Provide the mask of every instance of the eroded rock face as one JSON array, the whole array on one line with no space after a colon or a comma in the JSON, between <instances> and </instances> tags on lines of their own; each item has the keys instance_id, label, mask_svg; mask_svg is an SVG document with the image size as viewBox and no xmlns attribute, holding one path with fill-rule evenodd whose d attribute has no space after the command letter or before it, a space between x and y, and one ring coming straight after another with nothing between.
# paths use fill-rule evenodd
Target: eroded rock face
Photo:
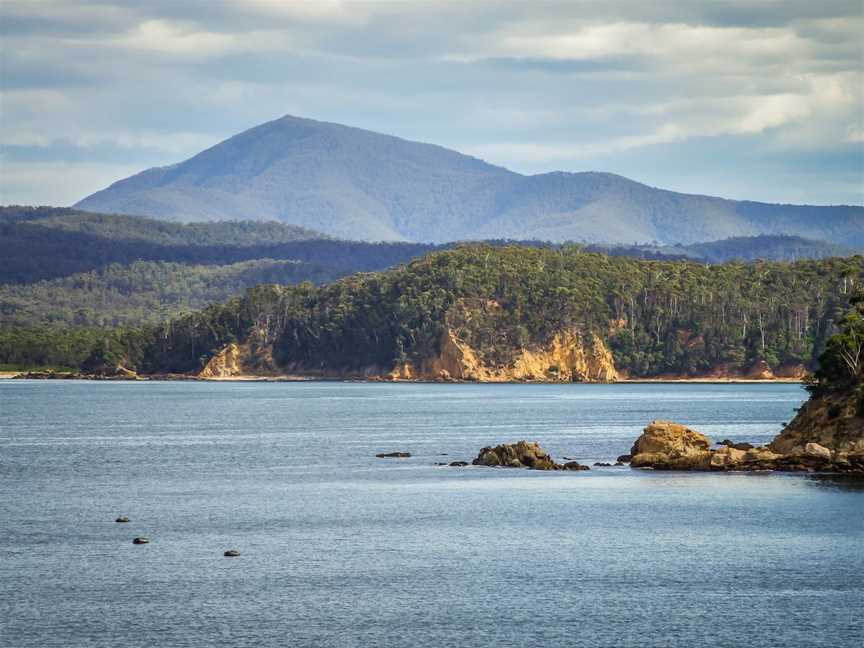
<instances>
[{"instance_id":1,"label":"eroded rock face","mask_svg":"<svg viewBox=\"0 0 864 648\"><path fill-rule=\"evenodd\" d=\"M241 351L239 346L235 343L231 343L224 348L210 359L203 369L199 372L198 376L202 378L223 378L239 376L243 374L241 363Z\"/></svg>"},{"instance_id":2,"label":"eroded rock face","mask_svg":"<svg viewBox=\"0 0 864 648\"><path fill-rule=\"evenodd\" d=\"M481 450L477 458L472 461L473 465L521 468L528 468L538 470L590 470L587 466L582 465L575 461L571 461L563 465L557 464L545 450L536 442L530 443L523 440L512 444L503 444L493 447L486 447Z\"/></svg>"},{"instance_id":3,"label":"eroded rock face","mask_svg":"<svg viewBox=\"0 0 864 648\"><path fill-rule=\"evenodd\" d=\"M839 393L810 398L786 428L770 444L771 450L783 454L792 455L804 453L808 444L817 444L835 453L845 453L851 455L864 455L864 418L861 414L858 394L854 391L847 393Z\"/></svg>"},{"instance_id":4,"label":"eroded rock face","mask_svg":"<svg viewBox=\"0 0 864 648\"><path fill-rule=\"evenodd\" d=\"M564 331L555 335L545 347L519 350L510 364L503 366L491 366L484 361L483 354L460 339L454 330L450 329L442 337L439 354L418 364L408 363L395 367L388 377L395 380L429 380L452 381L503 382L615 382L619 378L612 355L601 338L595 335L585 337L574 331Z\"/></svg>"}]
</instances>

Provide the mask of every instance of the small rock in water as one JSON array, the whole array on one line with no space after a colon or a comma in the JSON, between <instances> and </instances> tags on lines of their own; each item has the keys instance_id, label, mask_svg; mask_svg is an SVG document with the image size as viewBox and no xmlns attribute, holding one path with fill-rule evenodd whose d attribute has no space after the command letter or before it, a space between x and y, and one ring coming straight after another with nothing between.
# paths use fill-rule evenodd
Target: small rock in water
<instances>
[{"instance_id":1,"label":"small rock in water","mask_svg":"<svg viewBox=\"0 0 864 648\"><path fill-rule=\"evenodd\" d=\"M468 465L468 463L464 461L454 461L449 464L449 466L454 467L464 467Z\"/></svg>"},{"instance_id":2,"label":"small rock in water","mask_svg":"<svg viewBox=\"0 0 864 648\"><path fill-rule=\"evenodd\" d=\"M599 467L610 467L612 464L604 462L596 462L592 465Z\"/></svg>"},{"instance_id":3,"label":"small rock in water","mask_svg":"<svg viewBox=\"0 0 864 648\"><path fill-rule=\"evenodd\" d=\"M223 555L226 557L237 557L241 555L239 550L233 549L225 551Z\"/></svg>"},{"instance_id":4,"label":"small rock in water","mask_svg":"<svg viewBox=\"0 0 864 648\"><path fill-rule=\"evenodd\" d=\"M148 538L144 537L138 537L133 539L133 544L139 545L143 544L147 544L151 541Z\"/></svg>"},{"instance_id":5,"label":"small rock in water","mask_svg":"<svg viewBox=\"0 0 864 648\"><path fill-rule=\"evenodd\" d=\"M561 468L565 470L578 470L576 471L590 470L589 466L580 464L578 461L571 461L564 464Z\"/></svg>"},{"instance_id":6,"label":"small rock in water","mask_svg":"<svg viewBox=\"0 0 864 648\"><path fill-rule=\"evenodd\" d=\"M118 516L120 517L116 518L115 522L120 523L126 523L130 522L130 519L126 516Z\"/></svg>"},{"instance_id":7,"label":"small rock in water","mask_svg":"<svg viewBox=\"0 0 864 648\"><path fill-rule=\"evenodd\" d=\"M374 455L378 458L406 458L411 457L411 453L398 451L396 452L385 453L381 453Z\"/></svg>"},{"instance_id":8,"label":"small rock in water","mask_svg":"<svg viewBox=\"0 0 864 648\"><path fill-rule=\"evenodd\" d=\"M624 454L617 457L616 461L619 463L628 463L632 460L632 455L628 454Z\"/></svg>"}]
</instances>

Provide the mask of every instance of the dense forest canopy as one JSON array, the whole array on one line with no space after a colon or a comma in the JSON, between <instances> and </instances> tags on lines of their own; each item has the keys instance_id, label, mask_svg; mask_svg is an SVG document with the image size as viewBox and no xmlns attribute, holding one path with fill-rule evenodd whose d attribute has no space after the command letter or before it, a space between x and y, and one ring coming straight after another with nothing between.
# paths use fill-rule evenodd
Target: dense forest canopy
<instances>
[{"instance_id":1,"label":"dense forest canopy","mask_svg":"<svg viewBox=\"0 0 864 648\"><path fill-rule=\"evenodd\" d=\"M111 327L161 322L233 297L256 285L268 283L289 284L307 281L322 283L336 279L341 275L319 264L288 260L258 259L223 265L195 265L158 261L136 261L129 265L111 264L97 270L29 284L0 284L0 325L23 327Z\"/></svg>"},{"instance_id":2,"label":"dense forest canopy","mask_svg":"<svg viewBox=\"0 0 864 648\"><path fill-rule=\"evenodd\" d=\"M145 371L195 371L228 342L245 340L270 345L279 365L338 370L373 366L388 367L406 360L416 361L436 353L444 330L455 329L461 339L493 361L511 356L515 349L540 345L565 328L598 334L608 341L618 367L636 376L700 373L722 364L743 367L762 360L774 368L788 363L813 366L864 274L864 257L797 262L707 265L684 261L647 261L589 253L578 247L548 248L474 245L438 252L387 272L359 274L317 288L309 283L292 286L262 286L249 290L244 296L164 324L112 336L100 352L113 360L128 362Z\"/></svg>"}]
</instances>

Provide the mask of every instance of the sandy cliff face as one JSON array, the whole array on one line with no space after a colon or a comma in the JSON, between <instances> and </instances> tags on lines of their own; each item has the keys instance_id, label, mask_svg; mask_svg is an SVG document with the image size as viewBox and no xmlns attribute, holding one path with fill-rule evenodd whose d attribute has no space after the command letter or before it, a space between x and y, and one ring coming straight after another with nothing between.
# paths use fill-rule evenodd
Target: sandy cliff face
<instances>
[{"instance_id":1,"label":"sandy cliff face","mask_svg":"<svg viewBox=\"0 0 864 648\"><path fill-rule=\"evenodd\" d=\"M417 365L409 363L396 367L389 377L396 380L450 380L488 382L518 382L531 381L554 382L614 382L619 378L611 353L600 338L594 335L585 340L580 334L570 331L565 331L555 335L547 346L536 348L519 350L511 363L503 366L492 366L483 361L482 354L459 339L451 328L443 335L438 356L424 360Z\"/></svg>"},{"instance_id":2,"label":"sandy cliff face","mask_svg":"<svg viewBox=\"0 0 864 648\"><path fill-rule=\"evenodd\" d=\"M274 363L272 345L263 343L254 336L244 344L231 343L227 345L210 359L197 375L199 378L216 379L234 378L244 376L272 376L278 373Z\"/></svg>"},{"instance_id":3,"label":"sandy cliff face","mask_svg":"<svg viewBox=\"0 0 864 648\"><path fill-rule=\"evenodd\" d=\"M244 373L242 366L241 349L236 343L231 343L224 348L210 359L203 369L197 375L202 378L224 378L240 376Z\"/></svg>"}]
</instances>

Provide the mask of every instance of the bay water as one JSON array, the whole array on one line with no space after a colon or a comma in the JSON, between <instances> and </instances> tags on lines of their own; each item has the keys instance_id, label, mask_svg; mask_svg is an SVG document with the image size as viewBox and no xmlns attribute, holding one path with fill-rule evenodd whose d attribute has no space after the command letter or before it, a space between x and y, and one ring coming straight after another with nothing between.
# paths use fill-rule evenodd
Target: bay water
<instances>
[{"instance_id":1,"label":"bay water","mask_svg":"<svg viewBox=\"0 0 864 648\"><path fill-rule=\"evenodd\" d=\"M0 645L5 647L272 646L861 646L864 638L864 486L858 480L800 475L651 472L615 466L563 473L435 465L474 458L482 446L525 439L539 442L557 459L615 463L652 418L686 423L716 439L767 443L807 397L801 386L783 384L467 385L314 382L298 383L0 381ZM375 453L409 451L408 459L379 459ZM148 545L132 545L136 535L150 538ZM241 557L223 558L226 549L239 549ZM130 516L128 525L113 522L118 515Z\"/></svg>"}]
</instances>

